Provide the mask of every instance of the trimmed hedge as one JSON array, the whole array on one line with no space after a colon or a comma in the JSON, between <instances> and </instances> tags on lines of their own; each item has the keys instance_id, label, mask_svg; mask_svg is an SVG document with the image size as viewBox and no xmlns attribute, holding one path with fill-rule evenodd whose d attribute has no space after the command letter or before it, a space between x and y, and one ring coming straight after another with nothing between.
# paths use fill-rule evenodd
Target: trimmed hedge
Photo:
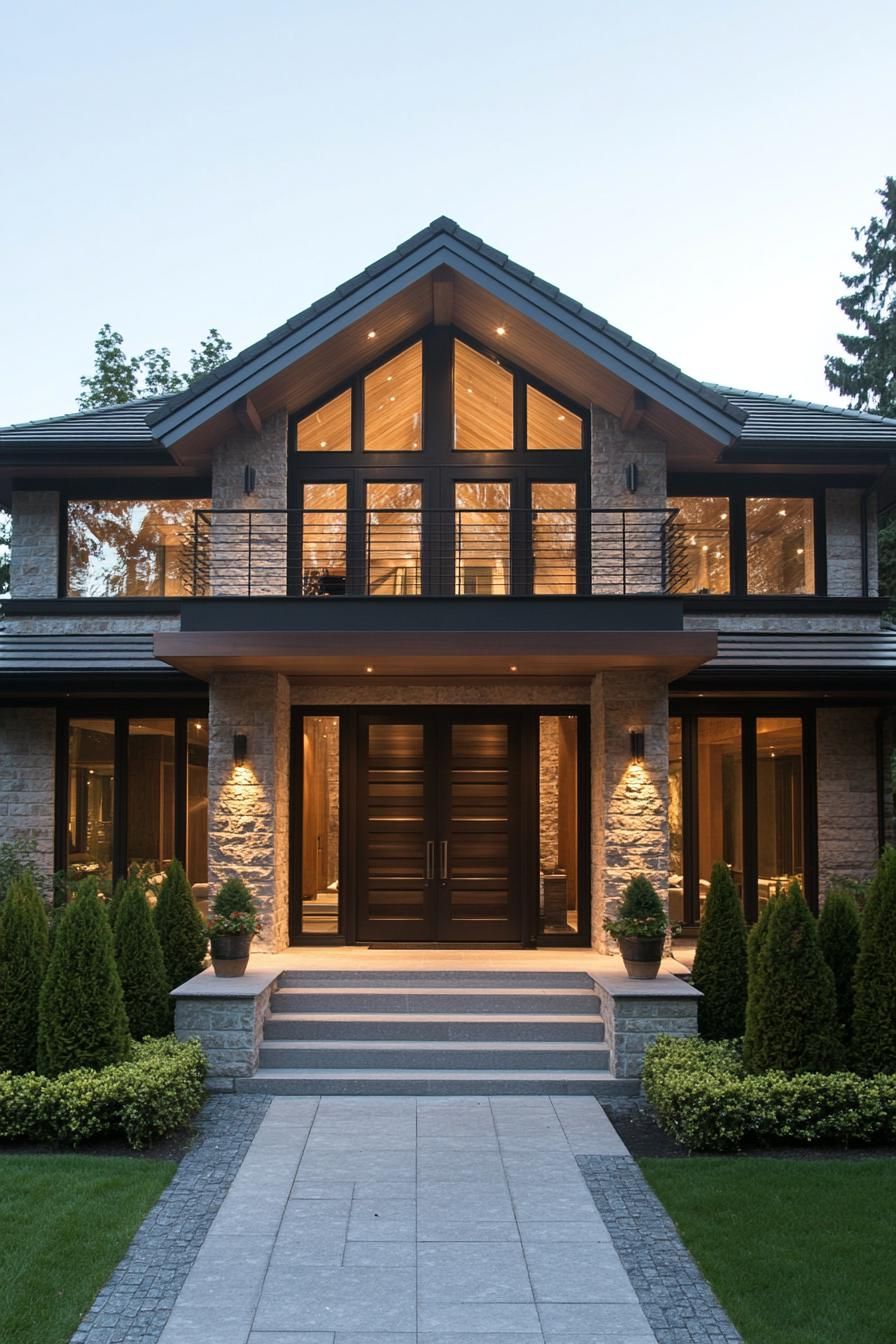
<instances>
[{"instance_id":1,"label":"trimmed hedge","mask_svg":"<svg viewBox=\"0 0 896 1344\"><path fill-rule=\"evenodd\" d=\"M205 1102L206 1061L197 1041L179 1042L172 1036L135 1044L127 1061L96 1070L78 1069L50 1078L32 1073L21 1075L0 1072L0 1140L59 1141L73 1145L92 1138L121 1133L135 1150L184 1126Z\"/></svg>"},{"instance_id":2,"label":"trimmed hedge","mask_svg":"<svg viewBox=\"0 0 896 1344\"><path fill-rule=\"evenodd\" d=\"M661 1036L646 1052L642 1081L647 1098L654 1107L660 1124L678 1141L694 1151L724 1151L738 1148L744 1141L865 1143L877 1140L896 1141L896 1074L864 1078L849 1072L789 1076L779 1071L748 1075L737 1047L729 1042L710 1042Z\"/></svg>"}]
</instances>

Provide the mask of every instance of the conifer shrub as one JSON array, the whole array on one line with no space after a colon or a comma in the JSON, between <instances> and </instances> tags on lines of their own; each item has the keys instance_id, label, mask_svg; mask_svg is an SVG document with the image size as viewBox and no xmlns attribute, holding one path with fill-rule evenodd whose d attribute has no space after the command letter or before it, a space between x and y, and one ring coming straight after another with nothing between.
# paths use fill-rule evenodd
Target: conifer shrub
<instances>
[{"instance_id":1,"label":"conifer shrub","mask_svg":"<svg viewBox=\"0 0 896 1344\"><path fill-rule=\"evenodd\" d=\"M5 901L0 912L0 1069L22 1074L36 1068L39 996L48 960L48 926L45 908L31 875L26 871L10 881Z\"/></svg>"},{"instance_id":2,"label":"conifer shrub","mask_svg":"<svg viewBox=\"0 0 896 1344\"><path fill-rule=\"evenodd\" d=\"M793 880L786 893L774 899L749 986L750 1001L744 1045L744 1063L751 1073L776 1070L789 1074L831 1071L839 1066L844 1051L838 1026L834 976L823 956L814 919L804 899L799 883Z\"/></svg>"},{"instance_id":3,"label":"conifer shrub","mask_svg":"<svg viewBox=\"0 0 896 1344\"><path fill-rule=\"evenodd\" d=\"M751 1025L758 1009L759 997L753 990L757 977L757 970L761 954L767 935L769 922L774 901L781 896L780 883L774 893L766 902L755 925L749 930L747 947L748 990L745 1020L745 1037L755 1032L755 1024Z\"/></svg>"},{"instance_id":4,"label":"conifer shrub","mask_svg":"<svg viewBox=\"0 0 896 1344\"><path fill-rule=\"evenodd\" d=\"M887 846L880 858L870 889L862 919L859 954L856 964L854 982L853 1055L855 1067L862 1074L896 1073L896 849Z\"/></svg>"},{"instance_id":5,"label":"conifer shrub","mask_svg":"<svg viewBox=\"0 0 896 1344\"><path fill-rule=\"evenodd\" d=\"M38 1069L49 1076L80 1068L100 1068L124 1060L130 1047L121 983L115 961L111 929L93 879L86 879L60 920L39 1000Z\"/></svg>"},{"instance_id":6,"label":"conifer shrub","mask_svg":"<svg viewBox=\"0 0 896 1344\"><path fill-rule=\"evenodd\" d=\"M172 1017L168 995L168 986L161 946L142 883L133 873L127 880L119 897L118 911L114 927L114 950L124 997L124 1004L131 1036L136 1040L164 1035L170 1030Z\"/></svg>"},{"instance_id":7,"label":"conifer shrub","mask_svg":"<svg viewBox=\"0 0 896 1344\"><path fill-rule=\"evenodd\" d=\"M819 939L824 957L834 976L838 1021L845 1043L851 1039L853 1008L853 983L859 950L860 918L851 884L842 883L835 879L829 887L818 923Z\"/></svg>"},{"instance_id":8,"label":"conifer shrub","mask_svg":"<svg viewBox=\"0 0 896 1344\"><path fill-rule=\"evenodd\" d=\"M747 930L739 896L727 865L720 861L714 865L700 926L692 973L692 984L704 994L697 1008L700 1036L710 1040L722 1040L742 1037L744 1033L747 996Z\"/></svg>"},{"instance_id":9,"label":"conifer shrub","mask_svg":"<svg viewBox=\"0 0 896 1344\"><path fill-rule=\"evenodd\" d=\"M203 968L207 949L207 937L201 914L193 898L183 867L178 860L173 860L167 869L160 887L154 914L155 925L161 947L169 991L198 974Z\"/></svg>"},{"instance_id":10,"label":"conifer shrub","mask_svg":"<svg viewBox=\"0 0 896 1344\"><path fill-rule=\"evenodd\" d=\"M123 878L119 878L115 884L111 895L106 905L106 911L110 925L114 931L118 910L127 885L127 879Z\"/></svg>"},{"instance_id":11,"label":"conifer shrub","mask_svg":"<svg viewBox=\"0 0 896 1344\"><path fill-rule=\"evenodd\" d=\"M620 906L615 918L604 920L604 928L615 937L659 937L665 934L668 924L668 919L660 897L647 877L642 873L633 877L626 886Z\"/></svg>"}]
</instances>

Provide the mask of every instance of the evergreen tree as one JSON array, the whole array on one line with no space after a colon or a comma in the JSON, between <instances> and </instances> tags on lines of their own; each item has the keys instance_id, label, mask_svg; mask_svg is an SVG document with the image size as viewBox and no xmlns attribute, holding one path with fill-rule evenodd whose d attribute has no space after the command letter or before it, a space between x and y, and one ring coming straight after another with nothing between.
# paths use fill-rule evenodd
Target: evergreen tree
<instances>
[{"instance_id":1,"label":"evergreen tree","mask_svg":"<svg viewBox=\"0 0 896 1344\"><path fill-rule=\"evenodd\" d=\"M114 929L114 948L131 1036L136 1040L164 1035L170 1030L172 1016L169 1004L168 985L162 951L152 914L139 876L132 874L121 893Z\"/></svg>"},{"instance_id":2,"label":"evergreen tree","mask_svg":"<svg viewBox=\"0 0 896 1344\"><path fill-rule=\"evenodd\" d=\"M115 962L111 929L93 878L81 882L76 895L61 918L39 1000L38 1069L51 1076L79 1067L98 1068L124 1060L130 1047L121 983Z\"/></svg>"},{"instance_id":3,"label":"evergreen tree","mask_svg":"<svg viewBox=\"0 0 896 1344\"><path fill-rule=\"evenodd\" d=\"M203 968L207 947L207 936L202 917L194 900L183 868L178 860L173 860L167 870L160 888L154 915L155 925L162 951L168 986L172 990L199 973Z\"/></svg>"},{"instance_id":4,"label":"evergreen tree","mask_svg":"<svg viewBox=\"0 0 896 1344\"><path fill-rule=\"evenodd\" d=\"M250 912L254 910L254 901L246 885L240 877L230 877L223 883L216 894L213 904L213 914L221 916L228 916L238 912Z\"/></svg>"},{"instance_id":5,"label":"evergreen tree","mask_svg":"<svg viewBox=\"0 0 896 1344\"><path fill-rule=\"evenodd\" d=\"M859 951L854 980L853 1051L855 1067L864 1074L896 1073L896 850L888 846L880 858L863 915Z\"/></svg>"},{"instance_id":6,"label":"evergreen tree","mask_svg":"<svg viewBox=\"0 0 896 1344\"><path fill-rule=\"evenodd\" d=\"M701 921L693 966L692 983L704 995L698 1006L699 1031L705 1039L734 1039L744 1035L747 994L747 930L739 896L727 865L720 861L713 866L709 890Z\"/></svg>"},{"instance_id":7,"label":"evergreen tree","mask_svg":"<svg viewBox=\"0 0 896 1344\"><path fill-rule=\"evenodd\" d=\"M815 1071L824 1072L836 1068L842 1060L842 1046L838 1025L833 975L822 954L815 921L803 897L799 882L793 881L785 894L775 897L755 963L755 974L751 977L743 1062L752 1073L775 1069L790 1073Z\"/></svg>"},{"instance_id":8,"label":"evergreen tree","mask_svg":"<svg viewBox=\"0 0 896 1344\"><path fill-rule=\"evenodd\" d=\"M127 886L127 880L120 877L114 886L112 894L108 901L106 906L107 916L109 920L110 926L114 931L116 921L121 902Z\"/></svg>"},{"instance_id":9,"label":"evergreen tree","mask_svg":"<svg viewBox=\"0 0 896 1344\"><path fill-rule=\"evenodd\" d=\"M884 206L883 217L873 216L868 224L852 231L862 250L850 254L858 269L854 275L840 275L847 292L836 303L858 329L858 333L839 334L837 339L848 356L828 356L825 367L828 385L850 397L852 408L896 417L896 177L888 176L878 194Z\"/></svg>"},{"instance_id":10,"label":"evergreen tree","mask_svg":"<svg viewBox=\"0 0 896 1344\"><path fill-rule=\"evenodd\" d=\"M46 970L48 954L48 931L46 911L31 876L24 874L12 880L0 916L0 1069L20 1073L34 1070L37 1061L38 1013L40 990Z\"/></svg>"},{"instance_id":11,"label":"evergreen tree","mask_svg":"<svg viewBox=\"0 0 896 1344\"><path fill-rule=\"evenodd\" d=\"M773 904L781 895L780 884L774 893L766 902L755 925L749 930L747 948L748 990L745 1023L745 1037L755 1031L755 1024L750 1025L757 1012L759 1000L758 993L753 991L757 981L757 972L761 953L765 943Z\"/></svg>"},{"instance_id":12,"label":"evergreen tree","mask_svg":"<svg viewBox=\"0 0 896 1344\"><path fill-rule=\"evenodd\" d=\"M819 938L823 954L833 973L837 1003L837 1014L844 1041L848 1042L851 1035L853 1011L853 982L859 950L860 924L858 908L850 886L834 881L828 890L818 923Z\"/></svg>"}]
</instances>

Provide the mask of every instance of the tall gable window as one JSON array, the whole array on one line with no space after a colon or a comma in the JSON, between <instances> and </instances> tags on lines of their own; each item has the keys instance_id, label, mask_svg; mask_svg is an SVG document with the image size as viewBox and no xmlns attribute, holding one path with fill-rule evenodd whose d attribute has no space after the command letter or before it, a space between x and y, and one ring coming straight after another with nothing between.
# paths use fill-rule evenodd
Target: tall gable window
<instances>
[{"instance_id":1,"label":"tall gable window","mask_svg":"<svg viewBox=\"0 0 896 1344\"><path fill-rule=\"evenodd\" d=\"M347 452L351 450L351 416L352 396L351 389L347 389L299 421L297 428L297 447L300 452Z\"/></svg>"},{"instance_id":2,"label":"tall gable window","mask_svg":"<svg viewBox=\"0 0 896 1344\"><path fill-rule=\"evenodd\" d=\"M582 447L582 422L581 418L530 384L526 387L527 409L527 450L576 450Z\"/></svg>"},{"instance_id":3,"label":"tall gable window","mask_svg":"<svg viewBox=\"0 0 896 1344\"><path fill-rule=\"evenodd\" d=\"M367 375L364 380L364 447L366 451L415 452L422 451L422 344L418 342Z\"/></svg>"},{"instance_id":4,"label":"tall gable window","mask_svg":"<svg viewBox=\"0 0 896 1344\"><path fill-rule=\"evenodd\" d=\"M454 448L458 451L491 451L512 450L514 443L513 393L515 389L513 375L494 361L479 353L461 341L454 341Z\"/></svg>"},{"instance_id":5,"label":"tall gable window","mask_svg":"<svg viewBox=\"0 0 896 1344\"><path fill-rule=\"evenodd\" d=\"M116 500L69 500L67 515L67 596L72 597L178 597L189 591L189 557L187 549L193 523L193 509L210 509L209 499L172 500L174 499Z\"/></svg>"}]
</instances>

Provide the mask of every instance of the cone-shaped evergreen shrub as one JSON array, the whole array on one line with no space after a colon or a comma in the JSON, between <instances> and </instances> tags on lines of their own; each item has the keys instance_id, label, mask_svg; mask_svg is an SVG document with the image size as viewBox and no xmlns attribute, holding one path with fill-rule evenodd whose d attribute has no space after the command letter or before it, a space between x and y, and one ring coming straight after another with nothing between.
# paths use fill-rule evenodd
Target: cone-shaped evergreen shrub
<instances>
[{"instance_id":1,"label":"cone-shaped evergreen shrub","mask_svg":"<svg viewBox=\"0 0 896 1344\"><path fill-rule=\"evenodd\" d=\"M785 894L775 897L749 989L752 1011L748 1010L743 1062L751 1073L775 1069L787 1073L831 1071L841 1063L843 1052L837 1017L833 975L822 954L815 921L803 897L799 882L793 881Z\"/></svg>"},{"instance_id":2,"label":"cone-shaped evergreen shrub","mask_svg":"<svg viewBox=\"0 0 896 1344\"><path fill-rule=\"evenodd\" d=\"M119 907L126 888L127 879L120 877L114 886L112 894L106 905L107 916L109 920L110 926L114 930Z\"/></svg>"},{"instance_id":3,"label":"cone-shaped evergreen shrub","mask_svg":"<svg viewBox=\"0 0 896 1344\"><path fill-rule=\"evenodd\" d=\"M615 918L605 920L604 926L614 937L627 936L657 937L664 934L668 926L667 915L659 896L648 878L642 873L633 877L626 886L620 906Z\"/></svg>"},{"instance_id":4,"label":"cone-shaped evergreen shrub","mask_svg":"<svg viewBox=\"0 0 896 1344\"><path fill-rule=\"evenodd\" d=\"M48 925L45 907L29 873L11 879L0 917L0 1069L23 1074L36 1068L37 1055L39 997L48 959Z\"/></svg>"},{"instance_id":5,"label":"cone-shaped evergreen shrub","mask_svg":"<svg viewBox=\"0 0 896 1344\"><path fill-rule=\"evenodd\" d=\"M819 938L823 954L834 976L838 1020L845 1043L851 1039L853 1009L853 982L859 950L860 924L858 908L850 885L841 885L835 880L828 890L818 923Z\"/></svg>"},{"instance_id":6,"label":"cone-shaped evergreen shrub","mask_svg":"<svg viewBox=\"0 0 896 1344\"><path fill-rule=\"evenodd\" d=\"M249 912L255 909L255 903L245 883L238 877L231 877L224 882L218 890L213 903L213 914L218 915L229 916L236 912Z\"/></svg>"},{"instance_id":7,"label":"cone-shaped evergreen shrub","mask_svg":"<svg viewBox=\"0 0 896 1344\"><path fill-rule=\"evenodd\" d=\"M862 918L859 955L856 965L854 984L853 1044L854 1065L858 1071L869 1075L877 1073L896 1073L896 850L888 846L880 858Z\"/></svg>"},{"instance_id":8,"label":"cone-shaped evergreen shrub","mask_svg":"<svg viewBox=\"0 0 896 1344\"><path fill-rule=\"evenodd\" d=\"M173 860L167 870L160 888L154 912L155 925L161 947L169 989L174 989L200 972L203 968L207 947L207 937L202 917L194 900L183 868L179 861Z\"/></svg>"},{"instance_id":9,"label":"cone-shaped evergreen shrub","mask_svg":"<svg viewBox=\"0 0 896 1344\"><path fill-rule=\"evenodd\" d=\"M747 931L740 900L727 865L720 861L713 866L709 890L701 921L693 966L692 983L703 995L698 1007L699 1032L704 1038L713 1040L738 1038L744 1035L747 994Z\"/></svg>"},{"instance_id":10,"label":"cone-shaped evergreen shrub","mask_svg":"<svg viewBox=\"0 0 896 1344\"><path fill-rule=\"evenodd\" d=\"M112 934L94 879L85 880L61 918L40 996L38 1048L38 1069L51 1076L81 1067L100 1068L125 1059L130 1045L121 984L114 958Z\"/></svg>"},{"instance_id":11,"label":"cone-shaped evergreen shrub","mask_svg":"<svg viewBox=\"0 0 896 1344\"><path fill-rule=\"evenodd\" d=\"M173 1024L168 995L168 985L162 952L152 916L141 881L132 875L127 881L120 896L114 931L114 948L131 1036L136 1040L166 1035Z\"/></svg>"},{"instance_id":12,"label":"cone-shaped evergreen shrub","mask_svg":"<svg viewBox=\"0 0 896 1344\"><path fill-rule=\"evenodd\" d=\"M780 884L774 893L766 902L755 925L749 930L747 947L748 989L745 1023L745 1037L751 1035L751 1021L758 1009L759 995L753 992L753 987L756 982L758 964L767 934L768 926L774 901L781 896Z\"/></svg>"}]
</instances>

